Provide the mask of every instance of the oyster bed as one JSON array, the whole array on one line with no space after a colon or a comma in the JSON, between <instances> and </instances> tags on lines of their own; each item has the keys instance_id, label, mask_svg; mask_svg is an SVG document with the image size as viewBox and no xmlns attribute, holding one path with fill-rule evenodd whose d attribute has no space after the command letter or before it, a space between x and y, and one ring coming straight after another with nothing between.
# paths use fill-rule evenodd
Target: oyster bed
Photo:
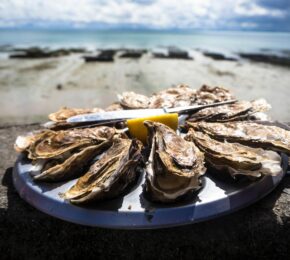
<instances>
[{"instance_id":1,"label":"oyster bed","mask_svg":"<svg viewBox=\"0 0 290 260\"><path fill-rule=\"evenodd\" d=\"M147 121L143 122L149 131L146 145L131 137L126 128L126 122L121 122L99 126L89 125L75 125L65 122L69 117L82 114L125 109L168 108L200 104L207 104L235 99L233 95L226 89L222 87L210 87L205 85L196 90L184 85L179 85L154 94L149 97L131 92L125 92L119 96L119 101L104 109L98 108L87 109L67 108L62 108L58 111L49 115L50 122L43 130L18 137L15 143L15 149L24 154L40 170L31 172L31 176L36 186L41 182L69 182L77 177L77 181L60 195L71 203L78 204L86 204L123 196L142 176L141 172L145 172L145 181L143 187L144 194L149 200L160 203L174 203L196 195L200 188L207 167L213 168L217 174L227 174L232 178L243 175L250 181L256 181L265 175L276 176L282 172L281 163L281 152L290 154L290 134L289 130L277 126L268 125L261 121L270 121L266 113L270 109L270 105L263 99L251 101L239 101L233 104L202 109L194 114L187 115L184 123L180 124L177 133L162 123Z\"/></svg>"}]
</instances>

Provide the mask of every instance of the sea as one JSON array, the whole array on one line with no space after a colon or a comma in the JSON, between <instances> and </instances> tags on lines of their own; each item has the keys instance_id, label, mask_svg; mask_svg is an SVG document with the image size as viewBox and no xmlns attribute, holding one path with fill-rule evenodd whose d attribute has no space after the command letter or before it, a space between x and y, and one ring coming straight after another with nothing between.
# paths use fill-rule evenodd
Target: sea
<instances>
[{"instance_id":1,"label":"sea","mask_svg":"<svg viewBox=\"0 0 290 260\"><path fill-rule=\"evenodd\" d=\"M92 50L99 48L105 49L108 48L137 48L156 49L172 47L172 46L188 50L197 49L220 52L225 53L229 52L233 53L238 52L273 52L282 55L290 55L290 33L272 32L226 31L160 31L128 30L70 30L51 30L45 29L41 30L37 29L16 29L12 30L4 29L0 29L0 48L2 53L10 47L30 47L35 46L53 48L83 47Z\"/></svg>"}]
</instances>

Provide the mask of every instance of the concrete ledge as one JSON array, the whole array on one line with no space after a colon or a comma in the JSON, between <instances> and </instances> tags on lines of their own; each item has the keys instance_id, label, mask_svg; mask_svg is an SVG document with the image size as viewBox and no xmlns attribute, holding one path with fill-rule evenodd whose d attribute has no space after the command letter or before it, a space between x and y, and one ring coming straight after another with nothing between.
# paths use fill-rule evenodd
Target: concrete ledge
<instances>
[{"instance_id":1,"label":"concrete ledge","mask_svg":"<svg viewBox=\"0 0 290 260\"><path fill-rule=\"evenodd\" d=\"M1 259L21 257L26 258L75 258L79 257L124 258L189 258L193 259L226 258L234 259L239 258L255 258L280 259L290 257L290 177L286 177L274 192L256 204L233 214L211 221L182 227L159 230L129 231L84 227L62 221L43 214L20 199L12 184L12 168L17 155L13 150L13 144L16 136L38 128L38 125L24 125L22 126L6 126L0 127L0 147L1 152L0 161L0 245Z\"/></svg>"}]
</instances>

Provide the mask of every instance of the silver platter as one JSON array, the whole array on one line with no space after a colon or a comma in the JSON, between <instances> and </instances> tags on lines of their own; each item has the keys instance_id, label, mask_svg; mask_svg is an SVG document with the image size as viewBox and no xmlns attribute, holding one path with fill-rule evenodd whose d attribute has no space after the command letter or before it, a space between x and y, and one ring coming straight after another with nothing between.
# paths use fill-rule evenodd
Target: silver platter
<instances>
[{"instance_id":1,"label":"silver platter","mask_svg":"<svg viewBox=\"0 0 290 260\"><path fill-rule=\"evenodd\" d=\"M83 207L73 205L61 198L60 194L69 189L77 180L66 182L53 184L41 183L35 183L30 176L30 171L38 171L24 155L20 155L15 165L13 173L13 181L16 189L21 197L27 202L36 208L49 215L71 222L83 225L122 229L149 229L170 227L194 223L216 218L245 207L257 201L272 191L279 183L282 179L287 169L288 163L288 158L283 155L282 165L283 171L275 177L267 176L253 182L243 179L236 182L220 179L211 174L206 174L203 179L203 188L193 198L189 199L182 203L177 203L173 205L164 205L149 202L144 195L142 185L145 177L141 174L136 184L122 196L113 200L109 200L90 206Z\"/></svg>"}]
</instances>

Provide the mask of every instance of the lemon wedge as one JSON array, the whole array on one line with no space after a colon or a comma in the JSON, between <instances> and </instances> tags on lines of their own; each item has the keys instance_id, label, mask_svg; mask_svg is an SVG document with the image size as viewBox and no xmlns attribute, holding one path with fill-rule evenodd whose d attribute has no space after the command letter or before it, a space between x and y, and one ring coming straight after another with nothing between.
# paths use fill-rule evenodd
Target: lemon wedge
<instances>
[{"instance_id":1,"label":"lemon wedge","mask_svg":"<svg viewBox=\"0 0 290 260\"><path fill-rule=\"evenodd\" d=\"M174 130L176 130L178 126L178 115L177 113L173 113L171 114L165 114L154 116L139 118L131 119L127 120L127 125L129 129L131 136L136 138L143 142L144 144L146 143L147 135L148 135L147 130L143 123L148 120L150 121L159 122L164 124L168 126Z\"/></svg>"}]
</instances>

